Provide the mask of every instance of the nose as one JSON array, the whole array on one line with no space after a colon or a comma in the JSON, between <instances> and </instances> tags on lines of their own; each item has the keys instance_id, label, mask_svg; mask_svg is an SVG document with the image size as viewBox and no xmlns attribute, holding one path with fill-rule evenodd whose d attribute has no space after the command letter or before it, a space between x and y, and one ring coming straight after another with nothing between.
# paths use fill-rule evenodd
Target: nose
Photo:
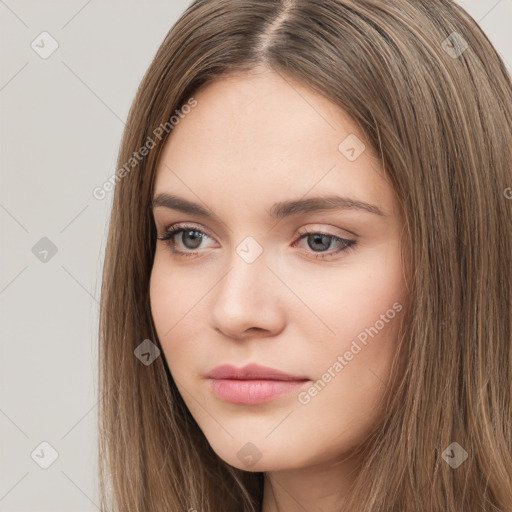
<instances>
[{"instance_id":1,"label":"nose","mask_svg":"<svg viewBox=\"0 0 512 512\"><path fill-rule=\"evenodd\" d=\"M248 262L234 250L232 256L229 260L229 268L215 288L211 298L213 304L211 320L212 326L230 338L240 339L257 336L275 336L284 328L285 320L285 309L284 287L267 266L267 261L265 251L254 261Z\"/></svg>"}]
</instances>

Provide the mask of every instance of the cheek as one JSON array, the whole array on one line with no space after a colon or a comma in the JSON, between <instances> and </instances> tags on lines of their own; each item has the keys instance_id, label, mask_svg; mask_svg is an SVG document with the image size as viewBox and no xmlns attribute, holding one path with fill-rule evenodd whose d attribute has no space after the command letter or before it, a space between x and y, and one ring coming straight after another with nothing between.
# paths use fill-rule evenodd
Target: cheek
<instances>
[{"instance_id":1,"label":"cheek","mask_svg":"<svg viewBox=\"0 0 512 512\"><path fill-rule=\"evenodd\" d=\"M180 286L178 275L176 272L171 272L166 266L162 258L155 257L155 261L152 269L150 281L150 294L151 312L156 331L165 353L169 351L169 342L176 339L176 333L181 327L179 319L185 320L185 311L180 310L188 301L187 296L191 293L189 288ZM173 349L173 357L180 357L179 350L187 345L175 343ZM179 294L177 290L181 290Z\"/></svg>"},{"instance_id":2,"label":"cheek","mask_svg":"<svg viewBox=\"0 0 512 512\"><path fill-rule=\"evenodd\" d=\"M165 333L169 336L180 323L186 320L193 305L200 301L201 295L204 295L204 291L201 287L200 271L192 274L181 269L171 261L165 253L166 249L160 249L155 258L150 278L150 292L151 309L155 324L159 333Z\"/></svg>"},{"instance_id":3,"label":"cheek","mask_svg":"<svg viewBox=\"0 0 512 512\"><path fill-rule=\"evenodd\" d=\"M400 316L398 309L403 309L406 293L405 281L400 260L400 248L398 243L394 240L387 244L382 244L371 251L363 251L351 255L344 264L337 267L325 267L306 272L295 272L293 277L290 271L289 279L294 278L294 291L315 315L301 315L289 321L300 323L305 330L308 324L317 326L322 332L322 350L326 349L325 340L340 349L344 349L346 342L362 333L360 338L364 340L366 329L377 324L377 329L387 336L393 336L399 323L395 320Z\"/></svg>"},{"instance_id":4,"label":"cheek","mask_svg":"<svg viewBox=\"0 0 512 512\"><path fill-rule=\"evenodd\" d=\"M311 336L314 331L313 325L323 328L314 316L304 317L299 327L304 332L310 334L308 346L303 347L310 361L314 361L315 377L321 381L301 403L311 402L311 409L328 410L332 403L343 404L344 413L341 409L337 420L343 422L344 414L350 412L351 421L371 421L378 416L378 405L389 379L390 368L397 349L397 340L406 300L406 288L400 261L399 244L389 244L359 259L353 258L352 264L338 270L332 269L326 279L315 279L316 286L307 288L305 281L299 290L305 302L309 303L331 332L323 330L323 336Z\"/></svg>"},{"instance_id":5,"label":"cheek","mask_svg":"<svg viewBox=\"0 0 512 512\"><path fill-rule=\"evenodd\" d=\"M207 316L205 296L214 283L210 279L206 279L198 272L198 277L192 279L188 273L181 270L168 261L164 254L157 254L155 259L151 274L149 291L151 307L151 312L155 328L170 369L173 375L178 375L180 368L194 368L189 364L193 361L198 364L198 357L206 351L200 346L201 338L200 334L205 332L204 320ZM199 318L203 320L202 325Z\"/></svg>"}]
</instances>

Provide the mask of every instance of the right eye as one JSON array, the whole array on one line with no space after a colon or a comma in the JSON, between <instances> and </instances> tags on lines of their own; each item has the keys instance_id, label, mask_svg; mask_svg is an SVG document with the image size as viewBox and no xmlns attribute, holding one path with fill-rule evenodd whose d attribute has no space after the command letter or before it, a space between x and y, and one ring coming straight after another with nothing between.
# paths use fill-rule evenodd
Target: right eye
<instances>
[{"instance_id":1,"label":"right eye","mask_svg":"<svg viewBox=\"0 0 512 512\"><path fill-rule=\"evenodd\" d=\"M162 241L167 245L168 245L172 253L182 256L193 256L197 255L197 252L189 252L198 249L203 239L210 238L207 234L193 226L188 225L176 224L166 229L164 233L161 237L157 237L157 239ZM185 250L176 249L177 243L175 239L180 233L181 235L178 240L180 241Z\"/></svg>"}]
</instances>

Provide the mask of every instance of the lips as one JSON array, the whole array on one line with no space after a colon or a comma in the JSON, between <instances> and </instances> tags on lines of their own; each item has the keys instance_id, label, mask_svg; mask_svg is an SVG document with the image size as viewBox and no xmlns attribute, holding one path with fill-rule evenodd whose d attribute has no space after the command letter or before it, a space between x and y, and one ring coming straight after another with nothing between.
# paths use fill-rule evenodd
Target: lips
<instances>
[{"instance_id":1,"label":"lips","mask_svg":"<svg viewBox=\"0 0 512 512\"><path fill-rule=\"evenodd\" d=\"M231 365L222 365L215 368L207 374L211 391L219 398L229 403L248 405L255 405L271 401L282 395L288 394L301 388L310 380L306 377L288 374L278 370L254 364L250 364L242 368L238 368Z\"/></svg>"},{"instance_id":2,"label":"lips","mask_svg":"<svg viewBox=\"0 0 512 512\"><path fill-rule=\"evenodd\" d=\"M291 375L275 369L255 364L250 364L240 368L230 365L222 365L215 368L207 374L207 378L218 379L245 380L266 380L289 381L304 381L309 380L308 377L304 376Z\"/></svg>"}]
</instances>

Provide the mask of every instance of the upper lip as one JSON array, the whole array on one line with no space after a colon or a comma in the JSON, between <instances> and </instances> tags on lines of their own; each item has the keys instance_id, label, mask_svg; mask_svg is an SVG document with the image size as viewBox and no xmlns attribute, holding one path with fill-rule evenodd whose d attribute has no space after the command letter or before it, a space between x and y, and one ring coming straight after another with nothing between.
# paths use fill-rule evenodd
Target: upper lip
<instances>
[{"instance_id":1,"label":"upper lip","mask_svg":"<svg viewBox=\"0 0 512 512\"><path fill-rule=\"evenodd\" d=\"M206 375L206 377L216 379L256 380L258 379L267 380L294 381L310 380L307 377L288 374L275 369L255 364L249 364L241 368L236 367L228 364L217 366Z\"/></svg>"}]
</instances>

